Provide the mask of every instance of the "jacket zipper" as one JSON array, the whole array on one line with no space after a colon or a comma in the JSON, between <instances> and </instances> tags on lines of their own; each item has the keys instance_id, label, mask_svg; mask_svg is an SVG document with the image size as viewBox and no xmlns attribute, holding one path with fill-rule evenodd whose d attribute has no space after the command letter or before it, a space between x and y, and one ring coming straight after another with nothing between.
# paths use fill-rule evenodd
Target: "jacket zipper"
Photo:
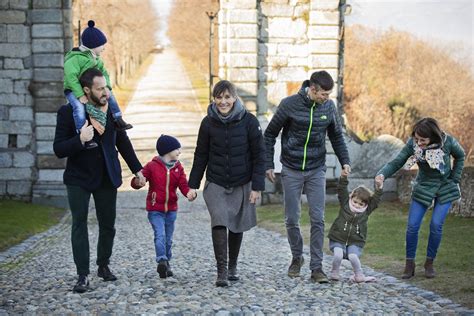
<instances>
[{"instance_id":1,"label":"jacket zipper","mask_svg":"<svg viewBox=\"0 0 474 316\"><path fill-rule=\"evenodd\" d=\"M165 212L168 212L168 208L169 192L170 173L170 172L169 168L168 170L167 168L166 181L166 186L165 193L166 191L165 203L164 208L165 206Z\"/></svg>"},{"instance_id":2,"label":"jacket zipper","mask_svg":"<svg viewBox=\"0 0 474 316\"><path fill-rule=\"evenodd\" d=\"M313 121L313 111L316 104L314 101L310 111L310 122L307 134L306 141L304 147L304 154L302 167L302 171L306 170L305 169L306 161L307 150L307 147L310 137Z\"/></svg>"},{"instance_id":3,"label":"jacket zipper","mask_svg":"<svg viewBox=\"0 0 474 316\"><path fill-rule=\"evenodd\" d=\"M348 242L349 240L352 227L353 220L354 220L356 215L353 215L353 216L350 223L349 228L349 229L346 242L346 247L348 246ZM346 229L346 225L344 229L345 231ZM347 226L347 221L346 224Z\"/></svg>"}]
</instances>

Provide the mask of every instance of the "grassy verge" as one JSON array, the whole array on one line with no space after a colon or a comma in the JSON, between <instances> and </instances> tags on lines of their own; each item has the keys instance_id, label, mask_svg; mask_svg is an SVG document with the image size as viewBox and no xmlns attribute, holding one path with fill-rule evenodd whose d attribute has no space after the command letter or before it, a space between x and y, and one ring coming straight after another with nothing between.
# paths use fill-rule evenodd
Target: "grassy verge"
<instances>
[{"instance_id":1,"label":"grassy verge","mask_svg":"<svg viewBox=\"0 0 474 316\"><path fill-rule=\"evenodd\" d=\"M437 277L433 279L425 279L423 266L427 243L431 216L431 210L426 215L420 230L416 263L416 276L407 282L437 293L470 308L474 308L474 273L472 245L474 244L474 219L462 218L448 216L445 223L442 241L435 264ZM404 268L405 248L405 235L408 205L385 202L373 214L369 219L368 232L368 238L361 261L362 263L382 272L399 277ZM258 208L258 225L285 235L283 205L265 205ZM335 204L327 204L325 218L325 237L340 208ZM309 225L308 206L304 205L302 211L301 225L305 244L309 244ZM325 238L325 252L329 253L327 236Z\"/></svg>"},{"instance_id":2,"label":"grassy verge","mask_svg":"<svg viewBox=\"0 0 474 316\"><path fill-rule=\"evenodd\" d=\"M57 208L32 204L28 203L8 200L0 200L0 251L3 251L12 246L19 243L32 235L45 231L52 226L58 223L64 214L66 210Z\"/></svg>"}]
</instances>

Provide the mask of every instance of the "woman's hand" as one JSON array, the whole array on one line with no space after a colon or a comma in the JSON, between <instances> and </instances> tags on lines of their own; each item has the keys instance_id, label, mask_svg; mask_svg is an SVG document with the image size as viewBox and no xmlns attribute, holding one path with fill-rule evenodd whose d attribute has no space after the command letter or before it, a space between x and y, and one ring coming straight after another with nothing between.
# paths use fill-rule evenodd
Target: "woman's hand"
<instances>
[{"instance_id":1,"label":"woman's hand","mask_svg":"<svg viewBox=\"0 0 474 316\"><path fill-rule=\"evenodd\" d=\"M251 204L255 204L258 198L259 199L261 196L261 192L259 191L254 191L252 190L250 194L249 200Z\"/></svg>"},{"instance_id":2,"label":"woman's hand","mask_svg":"<svg viewBox=\"0 0 474 316\"><path fill-rule=\"evenodd\" d=\"M186 196L188 200L189 202L190 200L190 202L195 200L197 196L197 193L195 189L190 189L187 194Z\"/></svg>"},{"instance_id":3,"label":"woman's hand","mask_svg":"<svg viewBox=\"0 0 474 316\"><path fill-rule=\"evenodd\" d=\"M378 189L382 189L383 187L384 179L384 175L380 174L375 177L375 187Z\"/></svg>"}]
</instances>

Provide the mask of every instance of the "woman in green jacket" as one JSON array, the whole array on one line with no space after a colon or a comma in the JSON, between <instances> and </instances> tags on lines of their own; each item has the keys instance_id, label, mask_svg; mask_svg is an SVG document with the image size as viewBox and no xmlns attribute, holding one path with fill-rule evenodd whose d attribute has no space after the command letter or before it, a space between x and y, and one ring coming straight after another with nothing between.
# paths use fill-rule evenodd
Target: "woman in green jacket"
<instances>
[{"instance_id":1,"label":"woman in green jacket","mask_svg":"<svg viewBox=\"0 0 474 316\"><path fill-rule=\"evenodd\" d=\"M434 203L433 212L431 221L426 260L424 265L426 278L431 278L435 276L433 265L441 240L444 221L453 201L460 199L460 191L459 184L464 163L465 155L464 151L455 138L441 130L438 123L435 119L427 117L420 120L415 124L411 137L396 158L384 166L377 174L375 181L380 183L400 169L407 162L406 169L417 163L419 170L413 188L406 233L406 264L402 279L408 279L415 275L415 258L420 225L427 209ZM451 168L451 155L455 159Z\"/></svg>"}]
</instances>

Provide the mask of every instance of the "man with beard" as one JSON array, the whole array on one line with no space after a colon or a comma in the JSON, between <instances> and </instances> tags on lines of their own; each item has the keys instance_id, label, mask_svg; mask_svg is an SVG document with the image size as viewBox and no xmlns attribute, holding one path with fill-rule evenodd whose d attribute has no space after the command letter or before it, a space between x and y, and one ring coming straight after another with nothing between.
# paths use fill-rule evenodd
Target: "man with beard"
<instances>
[{"instance_id":1,"label":"man with beard","mask_svg":"<svg viewBox=\"0 0 474 316\"><path fill-rule=\"evenodd\" d=\"M99 235L97 249L98 276L107 281L113 281L117 279L108 266L112 251L115 232L116 203L117 189L122 183L120 163L118 159L117 148L131 170L139 179L140 185L145 185L145 179L141 172L142 167L135 153L132 145L125 131L117 131L114 127L114 121L107 100L106 80L101 72L94 67L84 72L79 80L88 101L85 107L87 119L79 134L77 134L72 114L72 108L70 104L62 106L58 111L54 145L54 151L58 158L68 158L63 178L67 189L69 204L72 216L72 227L71 236L73 256L79 278L73 289L74 292L82 293L88 290L89 260L90 259L87 221L90 196L94 198L99 229ZM93 139L98 145L95 149L86 149L85 143Z\"/></svg>"}]
</instances>

